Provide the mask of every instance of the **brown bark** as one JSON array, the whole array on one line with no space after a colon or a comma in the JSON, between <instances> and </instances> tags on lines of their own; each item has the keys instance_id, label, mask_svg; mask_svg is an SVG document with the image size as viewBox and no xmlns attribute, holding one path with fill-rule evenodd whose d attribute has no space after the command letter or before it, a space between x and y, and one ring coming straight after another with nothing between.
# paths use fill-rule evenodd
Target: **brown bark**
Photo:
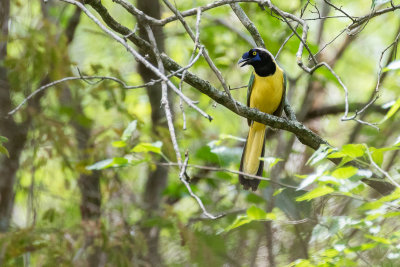
<instances>
[{"instance_id":1,"label":"brown bark","mask_svg":"<svg viewBox=\"0 0 400 267\"><path fill-rule=\"evenodd\" d=\"M0 231L4 232L8 230L11 220L14 201L14 185L19 165L20 156L26 142L29 129L33 118L32 114L37 113L40 108L40 99L44 96L44 91L38 94L28 102L28 106L24 115L26 116L23 122L17 123L13 117L6 115L12 108L11 90L7 75L7 70L2 64L7 56L8 25L10 13L10 0L0 0L0 27L1 31L0 54L0 135L7 137L8 141L5 145L10 155L9 158L0 154ZM74 32L73 27L68 30L72 35L68 33L68 41L71 41ZM48 75L41 80L41 86L49 82Z\"/></svg>"},{"instance_id":2,"label":"brown bark","mask_svg":"<svg viewBox=\"0 0 400 267\"><path fill-rule=\"evenodd\" d=\"M100 265L104 256L102 253L101 248L97 245L93 245L99 229L99 219L101 215L101 194L100 183L101 171L93 171L89 174L83 173L79 175L78 181L81 197L80 211L82 220L87 231L85 245L88 249L91 247L88 253L87 260L88 266L96 267ZM77 116L73 116L70 123L75 132L75 138L77 142L78 155L79 161L88 162L92 145L91 141L92 129L91 125L83 125L77 118ZM61 100L63 105L67 105L72 107L76 114L82 114L84 113L80 98L74 97L72 95L71 88L65 86L63 92ZM67 39L67 43L72 42L78 25L80 21L81 10L78 7L70 19L65 32Z\"/></svg>"},{"instance_id":3,"label":"brown bark","mask_svg":"<svg viewBox=\"0 0 400 267\"><path fill-rule=\"evenodd\" d=\"M30 123L29 117L24 123L16 123L14 119L6 114L10 111L12 106L11 97L11 90L7 75L7 69L2 65L7 55L8 26L10 11L10 0L0 0L0 27L1 31L0 36L0 116L0 135L8 138L8 142L4 144L10 154L10 158L0 154L0 231L3 232L8 230L12 213L14 200L14 189L13 191L16 173L19 167L19 157L26 141L28 128Z\"/></svg>"},{"instance_id":4,"label":"brown bark","mask_svg":"<svg viewBox=\"0 0 400 267\"><path fill-rule=\"evenodd\" d=\"M100 216L101 199L100 180L100 171L94 171L89 174L83 173L79 174L78 183L81 194L81 203L80 208L82 220L97 220ZM77 116L73 116L71 119L70 124L73 128L75 132L75 138L77 142L78 156L80 162L88 162L92 144L90 140L92 127L89 125L82 125L77 118ZM66 106L70 106L78 114L83 114L83 110L80 99L73 98L69 87L64 87L63 93L61 99L61 103Z\"/></svg>"}]
</instances>

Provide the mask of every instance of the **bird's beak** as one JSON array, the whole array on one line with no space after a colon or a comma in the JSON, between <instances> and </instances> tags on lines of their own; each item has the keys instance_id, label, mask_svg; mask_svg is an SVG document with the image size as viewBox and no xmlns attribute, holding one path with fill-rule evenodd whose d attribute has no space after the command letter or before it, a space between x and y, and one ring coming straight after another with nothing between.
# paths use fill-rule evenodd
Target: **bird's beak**
<instances>
[{"instance_id":1,"label":"bird's beak","mask_svg":"<svg viewBox=\"0 0 400 267\"><path fill-rule=\"evenodd\" d=\"M241 65L239 66L242 67L246 65L248 65L250 58L242 58L238 61L237 65L238 64L244 63Z\"/></svg>"}]
</instances>

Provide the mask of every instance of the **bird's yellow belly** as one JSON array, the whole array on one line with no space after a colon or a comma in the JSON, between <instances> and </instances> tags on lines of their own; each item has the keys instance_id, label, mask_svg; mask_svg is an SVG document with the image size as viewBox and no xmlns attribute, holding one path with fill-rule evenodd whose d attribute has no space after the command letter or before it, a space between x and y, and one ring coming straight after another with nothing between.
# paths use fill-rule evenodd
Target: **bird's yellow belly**
<instances>
[{"instance_id":1,"label":"bird's yellow belly","mask_svg":"<svg viewBox=\"0 0 400 267\"><path fill-rule=\"evenodd\" d=\"M283 88L283 73L278 71L274 75L265 77L258 76L255 72L254 74L255 76L254 83L252 89L250 101L250 108L256 108L261 111L266 113L273 114L278 108L282 98Z\"/></svg>"}]
</instances>

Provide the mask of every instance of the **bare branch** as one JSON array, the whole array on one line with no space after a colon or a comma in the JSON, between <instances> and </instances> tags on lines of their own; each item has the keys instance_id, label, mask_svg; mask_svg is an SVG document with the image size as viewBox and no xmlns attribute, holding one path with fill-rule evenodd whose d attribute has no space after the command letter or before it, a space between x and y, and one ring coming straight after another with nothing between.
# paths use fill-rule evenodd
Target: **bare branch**
<instances>
[{"instance_id":1,"label":"bare branch","mask_svg":"<svg viewBox=\"0 0 400 267\"><path fill-rule=\"evenodd\" d=\"M372 165L380 172L393 184L398 188L400 188L400 184L397 183L389 174L389 173L384 170L377 165L374 161L371 155L371 153L368 146L364 145L366 149L367 154Z\"/></svg>"},{"instance_id":2,"label":"bare branch","mask_svg":"<svg viewBox=\"0 0 400 267\"><path fill-rule=\"evenodd\" d=\"M343 14L348 18L354 23L355 21L355 19L351 16L346 13L348 12L345 12L345 11L340 8L342 7L338 7L334 5L328 0L324 0L324 2L328 5L332 7Z\"/></svg>"},{"instance_id":3,"label":"bare branch","mask_svg":"<svg viewBox=\"0 0 400 267\"><path fill-rule=\"evenodd\" d=\"M239 19L245 28L246 28L253 38L255 42L258 47L266 48L263 40L260 34L252 21L251 21L243 10L238 3L232 3L230 5L232 9Z\"/></svg>"},{"instance_id":4,"label":"bare branch","mask_svg":"<svg viewBox=\"0 0 400 267\"><path fill-rule=\"evenodd\" d=\"M200 78L188 71L184 77L184 81L222 105L241 116L273 127L289 131L294 133L302 143L316 150L322 144L328 144L325 140L308 129L304 125L297 121L289 120L263 113L255 109L249 108L231 99L224 93L216 89L208 82ZM90 4L98 13L110 28L119 33L125 35L130 33L130 30L117 22L108 12L106 8L102 5L100 1L91 1ZM393 185L382 180L378 181L367 180L364 182L383 194L387 194L393 191ZM152 57L154 57L150 44L134 34L128 37L130 41L139 46ZM169 71L176 71L182 68L181 66L165 54L160 54L165 68ZM318 64L311 68L302 67L306 72L311 73L327 63L318 63ZM227 0L218 2L219 6L231 1ZM271 6L269 1L262 1L262 3ZM297 19L294 15L288 14L288 20L292 16ZM303 29L303 36L306 36L305 29ZM73 0L64 0L70 3ZM304 47L302 42L300 46Z\"/></svg>"},{"instance_id":5,"label":"bare branch","mask_svg":"<svg viewBox=\"0 0 400 267\"><path fill-rule=\"evenodd\" d=\"M299 18L292 14L283 11L278 8L272 4L270 0L266 0L266 1L265 5L272 11L276 14L280 16L284 20L295 35L297 36L300 41L300 43L298 51L296 54L297 60L298 65L306 71L307 71L307 69L304 65L302 61L302 56L304 48L309 52L309 55L312 59L315 65L316 64L318 63L310 49L306 43L307 39L308 30L308 26L307 24L303 19ZM303 28L303 32L301 37L293 27L288 20L289 19L290 19L299 23Z\"/></svg>"},{"instance_id":6,"label":"bare branch","mask_svg":"<svg viewBox=\"0 0 400 267\"><path fill-rule=\"evenodd\" d=\"M155 67L149 62L132 47L122 38L106 27L81 3L77 1L73 0L59 0L67 3L75 5L78 7L94 22L106 33L111 37L123 45L133 56L136 60L140 62L148 68L167 83L168 86L183 99L186 103L197 111L207 119L212 120L212 117L193 104L193 101L188 98L180 92L170 80Z\"/></svg>"},{"instance_id":7,"label":"bare branch","mask_svg":"<svg viewBox=\"0 0 400 267\"><path fill-rule=\"evenodd\" d=\"M279 58L278 57L286 44L294 35L293 31L284 41L278 51L275 56L275 58ZM299 25L296 25L295 29L297 29L297 26Z\"/></svg>"},{"instance_id":8,"label":"bare branch","mask_svg":"<svg viewBox=\"0 0 400 267\"><path fill-rule=\"evenodd\" d=\"M186 187L189 192L190 195L195 199L202 210L203 214L208 218L213 219L217 219L225 215L223 215L223 214L215 216L209 213L206 209L200 198L195 194L193 192L188 181L186 180L185 176L186 170L188 163L189 158L188 153L187 151L185 154L185 160L182 167L179 175L180 179L182 182Z\"/></svg>"},{"instance_id":9,"label":"bare branch","mask_svg":"<svg viewBox=\"0 0 400 267\"><path fill-rule=\"evenodd\" d=\"M161 82L162 92L161 104L164 108L165 113L167 120L168 127L170 134L171 140L175 151L177 160L180 165L181 163L181 157L177 140L173 123L171 110L170 109L168 98L167 84L163 81ZM145 24L144 25L144 26L147 32L149 40L153 47L154 53L155 54L159 71L163 74L165 73L164 66L161 60L160 54L158 50L156 41L153 33L149 25Z\"/></svg>"},{"instance_id":10,"label":"bare branch","mask_svg":"<svg viewBox=\"0 0 400 267\"><path fill-rule=\"evenodd\" d=\"M192 168L204 170L219 172L226 172L234 174L244 174L249 177L263 181L267 181L271 183L274 183L281 186L289 188L297 189L299 187L280 182L278 181L273 181L272 179L260 176L250 174L234 170L223 168L208 166L197 165L191 164L187 164L186 168ZM167 163L160 163L158 164L169 166L176 166L180 167L178 163L169 162Z\"/></svg>"},{"instance_id":11,"label":"bare branch","mask_svg":"<svg viewBox=\"0 0 400 267\"><path fill-rule=\"evenodd\" d=\"M369 14L363 16L354 21L351 25L347 27L349 31L351 31L355 29L369 20L374 17L379 16L386 13L391 12L397 9L400 9L400 5L392 5L392 6L385 9L382 9L377 11L375 10Z\"/></svg>"},{"instance_id":12,"label":"bare branch","mask_svg":"<svg viewBox=\"0 0 400 267\"><path fill-rule=\"evenodd\" d=\"M258 0L250 1L246 0L240 1L227 0L221 1L217 1L211 4L182 12L177 11L167 0L164 0L167 6L175 13L175 17L180 20L193 41L195 38L192 31L183 18L184 16L195 15L194 11L198 12L198 10L207 10L222 5L229 4L242 23L252 35L258 46L265 47L265 45L259 33L254 25L243 11L237 2L256 2L262 6L266 6L273 12L281 17L287 24L292 31L292 35L288 37L282 46L294 35L296 35L300 41L299 49L296 54L297 60L297 64L306 72L311 74L319 67L324 66L335 76L345 92L345 102L348 103L348 90L337 74L333 70L328 63L322 62L319 63L311 51L307 43L308 26L305 20L294 15L281 10L272 4L270 0ZM226 93L231 97L229 90L220 72L213 63L205 51L204 56L223 86ZM133 7L129 7L129 3L124 2L124 0L117 0L117 2L122 4L125 8L129 9L132 14L136 15L140 19L145 19L151 23L156 23L155 20L142 15L140 12ZM357 113L352 116L348 117L348 106L341 121L354 120L360 123L375 127L374 124L366 122L356 118L359 113ZM334 5L328 0L324 0L327 4L342 13L353 21L353 24L358 22L363 19L361 18L356 19L348 14L341 8ZM303 63L302 58L304 47L308 52L310 57L314 64L314 67L310 68ZM384 12L375 12L370 14L370 17L385 13L391 10L395 10L398 6L393 6ZM345 31L345 29L331 41L326 44L316 55L317 55L323 50ZM158 25L165 25L163 24L176 19L173 16L162 22L158 21ZM297 33L296 29L298 25L302 26L303 30L302 37ZM289 21L295 21L298 23L294 28ZM305 9L309 3L307 2L301 13L301 17L304 13ZM278 56L281 49L277 53ZM322 16L318 13L320 18Z\"/></svg>"},{"instance_id":13,"label":"bare branch","mask_svg":"<svg viewBox=\"0 0 400 267\"><path fill-rule=\"evenodd\" d=\"M8 115L12 115L16 113L25 103L44 90L51 87L61 83L73 80L83 80L87 82L86 80L90 80L94 79L99 81L95 82L97 83L101 82L105 80L111 80L116 82L120 84L126 89L134 89L144 87L147 85L134 86L130 86L126 85L126 83L119 79L114 77L102 76L80 76L78 77L66 77L62 79L54 81L40 87L34 91L29 95L15 108L9 112L8 111Z\"/></svg>"},{"instance_id":14,"label":"bare branch","mask_svg":"<svg viewBox=\"0 0 400 267\"><path fill-rule=\"evenodd\" d=\"M189 62L191 62L194 56L197 49L198 48L200 48L199 56L200 55L203 53L204 47L205 46L201 46L199 42L200 38L200 30L201 12L199 8L198 10L196 24L196 29L195 42L192 54L190 58ZM183 129L186 130L186 117L182 101L180 98L180 108L182 113L183 119ZM184 78L186 74L186 70L185 70L182 75L179 85L179 90L182 91L182 87Z\"/></svg>"},{"instance_id":15,"label":"bare branch","mask_svg":"<svg viewBox=\"0 0 400 267\"><path fill-rule=\"evenodd\" d=\"M204 57L206 61L210 67L217 77L221 84L224 89L225 92L232 100L233 98L225 81L220 71L216 66L210 57L206 49L204 49L203 54ZM199 38L197 35L197 39L193 32L184 19L178 10L167 0L163 0L164 2L168 7L170 9L174 12L180 21L191 38L195 43L199 43ZM199 7L196 12L197 12L198 16L198 26L200 23L200 18L201 10ZM199 31L196 32L199 33Z\"/></svg>"},{"instance_id":16,"label":"bare branch","mask_svg":"<svg viewBox=\"0 0 400 267\"><path fill-rule=\"evenodd\" d=\"M189 160L188 151L185 155L185 160L182 165L182 161L176 136L172 118L172 114L170 108L167 95L167 85L163 80L162 84L162 96L161 103L164 107L165 112L172 143L177 157L177 161L181 170L179 176L180 180L185 185L191 196L195 199L202 210L205 216L211 219L216 219L220 216L215 216L209 213L204 206L200 198L195 194L193 192L189 184L186 180L184 176L186 172L186 168ZM154 35L149 25L145 24L145 28L147 32L150 41L153 46L154 52L156 56L157 61L160 72L164 73L164 67L159 53Z\"/></svg>"},{"instance_id":17,"label":"bare branch","mask_svg":"<svg viewBox=\"0 0 400 267\"><path fill-rule=\"evenodd\" d=\"M345 108L345 104L337 104L339 105L324 106L320 108L311 110L306 114L305 119L306 120L314 119L320 117L328 115L335 115L344 112ZM351 112L355 112L355 111L364 107L364 103L349 103L349 111ZM384 114L387 112L387 109L377 105L376 105L371 106L371 107L373 111Z\"/></svg>"}]
</instances>

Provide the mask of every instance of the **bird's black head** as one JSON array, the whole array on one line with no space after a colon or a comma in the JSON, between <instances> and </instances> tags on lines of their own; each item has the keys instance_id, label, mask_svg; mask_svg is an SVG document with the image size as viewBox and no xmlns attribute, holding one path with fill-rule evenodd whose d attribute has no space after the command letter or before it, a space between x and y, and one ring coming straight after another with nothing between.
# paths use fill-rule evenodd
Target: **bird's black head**
<instances>
[{"instance_id":1,"label":"bird's black head","mask_svg":"<svg viewBox=\"0 0 400 267\"><path fill-rule=\"evenodd\" d=\"M254 48L243 54L242 58L238 61L238 64L243 63L243 64L239 66L242 67L246 65L252 65L257 75L264 77L267 76L272 75L275 73L276 69L276 65L274 61L273 57L267 50L259 48Z\"/></svg>"}]
</instances>

